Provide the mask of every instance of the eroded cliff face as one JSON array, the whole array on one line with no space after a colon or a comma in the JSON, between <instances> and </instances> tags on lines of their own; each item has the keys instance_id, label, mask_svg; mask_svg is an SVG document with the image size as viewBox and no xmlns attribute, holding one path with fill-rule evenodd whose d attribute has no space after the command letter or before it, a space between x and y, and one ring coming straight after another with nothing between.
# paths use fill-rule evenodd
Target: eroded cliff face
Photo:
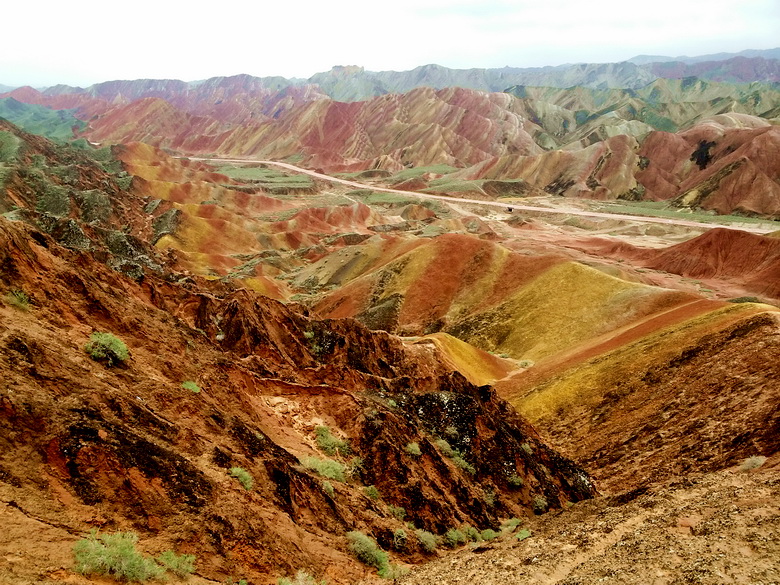
<instances>
[{"instance_id":1,"label":"eroded cliff face","mask_svg":"<svg viewBox=\"0 0 780 585\"><path fill-rule=\"evenodd\" d=\"M488 387L477 387L446 367L433 344L406 346L398 337L368 330L353 320L324 321L246 290L231 292L193 278L173 284L150 274L136 282L104 266L86 252L65 249L33 227L2 219L0 223L0 282L5 291L23 291L30 297L27 311L4 302L0 338L0 443L0 496L26 515L66 529L60 547L68 547L89 528L136 530L156 548L172 548L198 556L199 575L220 581L240 574L262 583L304 567L337 582L359 578L366 570L348 554L344 533L359 529L372 535L400 561L415 562L428 556L404 522L435 533L467 523L480 528L497 527L500 518L530 514L542 497L550 509L594 495L594 486L582 470L544 445L535 431ZM130 359L111 367L91 359L82 348L93 331L110 331L128 344ZM316 446L315 429L320 425L349 443L349 455L326 455ZM302 457L332 458L345 474L327 480L299 462ZM229 472L239 466L255 478L252 490L247 492ZM410 535L403 548L394 547L393 532L404 527ZM449 456L439 439L445 439L460 455ZM197 394L180 386L185 380L197 383ZM365 495L370 484L379 490L378 500ZM8 573L9 582L23 582L23 574ZM43 570L28 558L30 571Z\"/></svg>"}]
</instances>

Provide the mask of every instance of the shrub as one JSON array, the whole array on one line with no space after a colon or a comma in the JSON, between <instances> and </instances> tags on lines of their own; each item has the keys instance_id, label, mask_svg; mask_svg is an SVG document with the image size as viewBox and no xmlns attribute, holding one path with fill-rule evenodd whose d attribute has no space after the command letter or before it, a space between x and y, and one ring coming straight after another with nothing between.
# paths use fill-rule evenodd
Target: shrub
<instances>
[{"instance_id":1,"label":"shrub","mask_svg":"<svg viewBox=\"0 0 780 585\"><path fill-rule=\"evenodd\" d=\"M395 581L405 576L409 573L409 569L394 564L390 564L384 572L380 572L380 577L389 580Z\"/></svg>"},{"instance_id":2,"label":"shrub","mask_svg":"<svg viewBox=\"0 0 780 585\"><path fill-rule=\"evenodd\" d=\"M359 457L353 457L346 463L345 470L346 474L351 476L359 474L363 467L364 463L363 459Z\"/></svg>"},{"instance_id":3,"label":"shrub","mask_svg":"<svg viewBox=\"0 0 780 585\"><path fill-rule=\"evenodd\" d=\"M457 529L449 529L445 534L443 538L445 544L452 548L459 546L465 543L467 539L464 533Z\"/></svg>"},{"instance_id":4,"label":"shrub","mask_svg":"<svg viewBox=\"0 0 780 585\"><path fill-rule=\"evenodd\" d=\"M393 531L393 545L396 550L403 550L406 548L408 536L406 530L400 528Z\"/></svg>"},{"instance_id":5,"label":"shrub","mask_svg":"<svg viewBox=\"0 0 780 585\"><path fill-rule=\"evenodd\" d=\"M164 570L152 559L144 556L136 550L135 546L139 538L134 532L107 534L98 535L94 530L88 537L80 540L75 544L73 550L76 563L76 571L82 574L110 575L118 579L124 579L128 581L142 581L163 576Z\"/></svg>"},{"instance_id":6,"label":"shrub","mask_svg":"<svg viewBox=\"0 0 780 585\"><path fill-rule=\"evenodd\" d=\"M457 450L453 449L449 443L444 439L440 438L433 442L444 455L452 459L456 466L472 474L476 472L475 468L467 461L463 457L461 453Z\"/></svg>"},{"instance_id":7,"label":"shrub","mask_svg":"<svg viewBox=\"0 0 780 585\"><path fill-rule=\"evenodd\" d=\"M522 443L521 446L522 450L529 455L533 455L533 450L530 444L528 443Z\"/></svg>"},{"instance_id":8,"label":"shrub","mask_svg":"<svg viewBox=\"0 0 780 585\"><path fill-rule=\"evenodd\" d=\"M530 537L531 535L531 531L527 529L522 529L517 533L516 537L518 541L521 541L526 539Z\"/></svg>"},{"instance_id":9,"label":"shrub","mask_svg":"<svg viewBox=\"0 0 780 585\"><path fill-rule=\"evenodd\" d=\"M759 468L764 464L767 459L765 456L757 456L752 456L744 460L740 466L739 470L746 471Z\"/></svg>"},{"instance_id":10,"label":"shrub","mask_svg":"<svg viewBox=\"0 0 780 585\"><path fill-rule=\"evenodd\" d=\"M439 438L434 443L437 447L442 453L444 455L448 457L453 457L455 453L451 446L445 439Z\"/></svg>"},{"instance_id":11,"label":"shrub","mask_svg":"<svg viewBox=\"0 0 780 585\"><path fill-rule=\"evenodd\" d=\"M345 474L345 466L338 461L327 459L322 459L315 457L305 457L300 460L301 464L308 469L312 470L324 477L328 479L332 479L343 482L346 481Z\"/></svg>"},{"instance_id":12,"label":"shrub","mask_svg":"<svg viewBox=\"0 0 780 585\"><path fill-rule=\"evenodd\" d=\"M453 461L457 467L466 471L472 475L476 473L474 466L467 461L460 455L456 453L452 458Z\"/></svg>"},{"instance_id":13,"label":"shrub","mask_svg":"<svg viewBox=\"0 0 780 585\"><path fill-rule=\"evenodd\" d=\"M518 518L511 518L502 523L501 529L505 531L511 531L513 530L522 524L522 520Z\"/></svg>"},{"instance_id":14,"label":"shrub","mask_svg":"<svg viewBox=\"0 0 780 585\"><path fill-rule=\"evenodd\" d=\"M22 290L18 289L15 289L8 292L4 297L5 302L9 305L23 311L28 311L30 308L30 300L28 295Z\"/></svg>"},{"instance_id":15,"label":"shrub","mask_svg":"<svg viewBox=\"0 0 780 585\"><path fill-rule=\"evenodd\" d=\"M230 470L230 475L236 478L247 491L251 490L253 486L253 479L251 475L244 468L238 467L232 467Z\"/></svg>"},{"instance_id":16,"label":"shrub","mask_svg":"<svg viewBox=\"0 0 780 585\"><path fill-rule=\"evenodd\" d=\"M405 508L391 505L387 505L387 511L392 515L399 520L403 521L406 514Z\"/></svg>"},{"instance_id":17,"label":"shrub","mask_svg":"<svg viewBox=\"0 0 780 585\"><path fill-rule=\"evenodd\" d=\"M158 555L157 560L165 569L180 577L185 577L193 573L195 569L194 565L196 556L184 554L179 555L172 551L168 550Z\"/></svg>"},{"instance_id":18,"label":"shrub","mask_svg":"<svg viewBox=\"0 0 780 585\"><path fill-rule=\"evenodd\" d=\"M372 485L365 487L364 490L366 495L373 500L378 500L380 497L380 493L376 487Z\"/></svg>"},{"instance_id":19,"label":"shrub","mask_svg":"<svg viewBox=\"0 0 780 585\"><path fill-rule=\"evenodd\" d=\"M359 531L347 532L347 537L351 551L359 561L367 565L375 567L378 571L380 576L385 576L390 568L388 554L379 547L373 539Z\"/></svg>"},{"instance_id":20,"label":"shrub","mask_svg":"<svg viewBox=\"0 0 780 585\"><path fill-rule=\"evenodd\" d=\"M333 498L334 496L335 491L332 484L328 481L326 480L321 483L323 491L330 497Z\"/></svg>"},{"instance_id":21,"label":"shrub","mask_svg":"<svg viewBox=\"0 0 780 585\"><path fill-rule=\"evenodd\" d=\"M507 478L508 485L512 488L517 489L522 488L524 484L524 481L522 477L515 473Z\"/></svg>"},{"instance_id":22,"label":"shrub","mask_svg":"<svg viewBox=\"0 0 780 585\"><path fill-rule=\"evenodd\" d=\"M325 453L332 456L337 454L337 453L345 456L350 453L350 449L348 443L345 441L333 436L328 426L316 426L315 431L316 441L319 448Z\"/></svg>"},{"instance_id":23,"label":"shrub","mask_svg":"<svg viewBox=\"0 0 780 585\"><path fill-rule=\"evenodd\" d=\"M481 539L481 535L479 530L472 526L468 524L462 526L460 530L463 534L467 540L474 542L479 542Z\"/></svg>"},{"instance_id":24,"label":"shrub","mask_svg":"<svg viewBox=\"0 0 780 585\"><path fill-rule=\"evenodd\" d=\"M494 507L496 503L496 496L495 492L491 489L484 490L483 502L490 507Z\"/></svg>"},{"instance_id":25,"label":"shrub","mask_svg":"<svg viewBox=\"0 0 780 585\"><path fill-rule=\"evenodd\" d=\"M756 297L752 296L744 296L730 299L726 302L735 303L760 303L760 299Z\"/></svg>"},{"instance_id":26,"label":"shrub","mask_svg":"<svg viewBox=\"0 0 780 585\"><path fill-rule=\"evenodd\" d=\"M276 585L326 585L327 581L323 580L319 582L311 575L305 571L299 570L293 579L287 578L279 578Z\"/></svg>"},{"instance_id":27,"label":"shrub","mask_svg":"<svg viewBox=\"0 0 780 585\"><path fill-rule=\"evenodd\" d=\"M182 382L181 386L183 389L188 390L194 393L200 393L201 391L200 387L193 381L189 380Z\"/></svg>"},{"instance_id":28,"label":"shrub","mask_svg":"<svg viewBox=\"0 0 780 585\"><path fill-rule=\"evenodd\" d=\"M411 442L405 446L404 450L410 455L417 457L421 456L421 450L419 444L416 442Z\"/></svg>"},{"instance_id":29,"label":"shrub","mask_svg":"<svg viewBox=\"0 0 780 585\"><path fill-rule=\"evenodd\" d=\"M432 552L436 550L438 544L435 535L429 532L424 530L419 529L414 532L423 549L428 552Z\"/></svg>"},{"instance_id":30,"label":"shrub","mask_svg":"<svg viewBox=\"0 0 780 585\"><path fill-rule=\"evenodd\" d=\"M129 352L127 346L118 338L110 333L95 332L91 335L88 343L84 345L84 349L95 361L106 361L108 366L112 366L117 363L125 361L129 356Z\"/></svg>"},{"instance_id":31,"label":"shrub","mask_svg":"<svg viewBox=\"0 0 780 585\"><path fill-rule=\"evenodd\" d=\"M483 530L480 535L482 539L482 540L489 541L494 539L498 536L497 532L493 530L488 528L488 529Z\"/></svg>"},{"instance_id":32,"label":"shrub","mask_svg":"<svg viewBox=\"0 0 780 585\"><path fill-rule=\"evenodd\" d=\"M544 496L540 495L536 495L533 499L532 505L534 514L542 514L547 511L549 505L547 500Z\"/></svg>"}]
</instances>

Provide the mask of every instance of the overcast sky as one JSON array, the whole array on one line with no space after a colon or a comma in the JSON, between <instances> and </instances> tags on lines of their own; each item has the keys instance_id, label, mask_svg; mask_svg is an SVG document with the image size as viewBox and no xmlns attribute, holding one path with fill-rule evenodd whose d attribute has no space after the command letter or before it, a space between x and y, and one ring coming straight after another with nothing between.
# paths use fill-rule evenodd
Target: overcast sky
<instances>
[{"instance_id":1,"label":"overcast sky","mask_svg":"<svg viewBox=\"0 0 780 585\"><path fill-rule=\"evenodd\" d=\"M307 77L336 65L361 65L370 70L407 70L430 62L454 68L517 66L530 67L578 62L615 62L640 54L691 55L780 47L780 0L655 0L639 2L620 0L389 0L385 2L366 0L327 1L295 0L224 0L204 2L169 0L135 0L126 3L107 0L30 0L3 3L3 50L0 54L0 84L46 86L62 83L84 86L113 79L170 78L190 81L215 76L243 73L259 76Z\"/></svg>"}]
</instances>

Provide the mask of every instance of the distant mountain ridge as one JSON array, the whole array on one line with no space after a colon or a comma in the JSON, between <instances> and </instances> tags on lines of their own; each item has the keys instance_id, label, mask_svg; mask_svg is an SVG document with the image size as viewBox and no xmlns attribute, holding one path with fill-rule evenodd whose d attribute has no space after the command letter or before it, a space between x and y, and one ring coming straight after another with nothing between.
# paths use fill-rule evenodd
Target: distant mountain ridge
<instances>
[{"instance_id":1,"label":"distant mountain ridge","mask_svg":"<svg viewBox=\"0 0 780 585\"><path fill-rule=\"evenodd\" d=\"M748 58L759 57L766 59L780 59L780 47L778 48L759 50L751 49L745 50L735 53L730 53L724 52L690 57L688 56L680 56L676 57L655 55L638 55L626 61L639 65L644 65L653 63L674 62L681 62L687 64L692 64L713 61L711 62L729 60L735 57L744 57Z\"/></svg>"},{"instance_id":2,"label":"distant mountain ridge","mask_svg":"<svg viewBox=\"0 0 780 585\"><path fill-rule=\"evenodd\" d=\"M304 91L318 91L336 101L349 102L360 101L391 93L404 93L419 87L438 89L457 87L492 92L500 92L517 85L562 88L579 86L594 89L640 89L660 78L676 79L693 76L708 80L738 83L763 82L780 83L780 48L767 50L749 50L738 53L722 53L697 57L671 57L640 55L626 61L614 63L580 63L555 66L521 68L517 67L454 69L434 64L423 65L407 71L369 71L359 65L334 66L331 70L317 73L306 79L275 76L257 77L246 75L213 78L189 82L167 79L111 80L83 88L57 84L41 91L47 96L77 94L111 100L118 97L128 101L145 97L164 97L172 93L192 95L201 100L204 93L213 92L227 83L240 79L247 92L253 93L316 86ZM11 91L9 87L0 85L0 92Z\"/></svg>"}]
</instances>

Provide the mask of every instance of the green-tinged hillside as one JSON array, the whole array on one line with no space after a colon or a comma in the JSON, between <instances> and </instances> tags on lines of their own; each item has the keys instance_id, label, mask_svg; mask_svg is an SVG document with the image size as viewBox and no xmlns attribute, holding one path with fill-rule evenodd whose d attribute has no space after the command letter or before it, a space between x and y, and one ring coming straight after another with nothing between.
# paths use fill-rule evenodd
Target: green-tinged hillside
<instances>
[{"instance_id":1,"label":"green-tinged hillside","mask_svg":"<svg viewBox=\"0 0 780 585\"><path fill-rule=\"evenodd\" d=\"M56 140L70 140L74 138L74 130L80 130L86 127L86 123L74 117L72 110L54 110L39 105L22 103L11 97L0 98L0 117L6 119L30 133L41 135Z\"/></svg>"}]
</instances>

